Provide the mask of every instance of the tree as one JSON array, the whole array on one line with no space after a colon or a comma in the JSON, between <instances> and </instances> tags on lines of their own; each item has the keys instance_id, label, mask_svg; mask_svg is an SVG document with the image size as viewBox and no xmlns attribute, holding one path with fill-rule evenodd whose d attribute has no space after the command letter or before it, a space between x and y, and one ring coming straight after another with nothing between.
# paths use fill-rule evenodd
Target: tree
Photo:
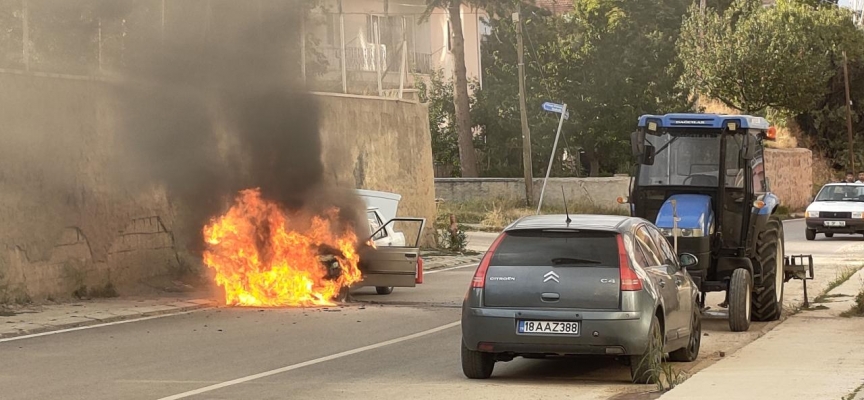
<instances>
[{"instance_id":1,"label":"tree","mask_svg":"<svg viewBox=\"0 0 864 400\"><path fill-rule=\"evenodd\" d=\"M455 125L458 132L458 140L462 177L478 177L475 149L473 143L472 127L470 116L467 74L465 63L464 42L461 15L462 0L427 0L427 8L425 18L429 16L434 10L438 8L447 10L449 18L451 52L453 56L454 80Z\"/></svg>"},{"instance_id":2,"label":"tree","mask_svg":"<svg viewBox=\"0 0 864 400\"><path fill-rule=\"evenodd\" d=\"M769 107L786 110L796 114L812 110L826 93L827 83L833 75L832 60L838 53L834 46L842 33L835 29L838 16L843 15L843 11L827 7L817 8L802 1L779 0L774 7L763 7L761 0L737 0L722 13L711 10L703 14L694 7L684 22L678 45L680 56L685 68L685 80L689 87L697 89L703 94L717 99L729 106L747 113L760 113Z\"/></svg>"},{"instance_id":3,"label":"tree","mask_svg":"<svg viewBox=\"0 0 864 400\"><path fill-rule=\"evenodd\" d=\"M676 57L675 40L689 1L653 0L649 6L653 13L643 13L647 4L623 0L582 0L576 2L574 11L565 15L547 15L538 10L525 10L522 17L525 22L528 108L535 154L535 169L545 170L558 122L555 116L541 110L542 101L562 101L568 104L570 119L565 122L564 133L583 150L592 176L619 170L629 159L627 140L640 114L686 111L691 106L685 92L676 87L683 69ZM477 95L476 116L485 136L484 150L491 163L499 162L503 172L516 158L516 142L519 138L516 93L514 34L512 21L491 21L493 33L484 40L484 87ZM555 168L562 173L573 173L566 168Z\"/></svg>"}]
</instances>

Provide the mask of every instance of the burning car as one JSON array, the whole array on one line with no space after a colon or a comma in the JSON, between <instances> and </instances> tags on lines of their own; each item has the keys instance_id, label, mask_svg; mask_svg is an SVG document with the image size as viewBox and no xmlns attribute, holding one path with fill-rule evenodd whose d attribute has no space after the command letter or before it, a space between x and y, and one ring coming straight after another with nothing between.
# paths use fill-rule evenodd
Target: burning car
<instances>
[{"instance_id":1,"label":"burning car","mask_svg":"<svg viewBox=\"0 0 864 400\"><path fill-rule=\"evenodd\" d=\"M215 282L225 289L227 305L254 306L302 306L331 305L346 298L350 287L375 286L379 293L387 294L395 287L412 287L422 281L422 263L419 252L419 240L426 220L421 218L393 218L372 232L371 237L359 237L357 232L339 216L339 210L334 207L323 213L310 215L308 210L283 210L275 203L262 198L257 188L243 191L226 214L214 220L203 229L208 248L203 255L204 263L216 272ZM406 240L405 232L398 232L392 227L397 223L408 223L417 227ZM389 246L378 246L373 238L381 237L383 231L390 237ZM394 243L393 237L401 237L401 243Z\"/></svg>"}]
</instances>

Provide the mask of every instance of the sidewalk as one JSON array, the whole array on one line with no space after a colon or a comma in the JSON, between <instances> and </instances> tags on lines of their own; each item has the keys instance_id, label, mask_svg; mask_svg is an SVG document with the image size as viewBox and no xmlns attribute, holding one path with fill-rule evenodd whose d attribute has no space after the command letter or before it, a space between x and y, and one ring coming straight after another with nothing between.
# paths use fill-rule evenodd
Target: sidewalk
<instances>
[{"instance_id":1,"label":"sidewalk","mask_svg":"<svg viewBox=\"0 0 864 400\"><path fill-rule=\"evenodd\" d=\"M162 296L127 297L81 301L59 304L17 306L9 309L0 308L0 341L13 337L74 328L140 318L179 313L218 306L220 302L208 296L206 292L184 294L173 294ZM480 262L482 255L424 255L424 271L437 270Z\"/></svg>"},{"instance_id":2,"label":"sidewalk","mask_svg":"<svg viewBox=\"0 0 864 400\"><path fill-rule=\"evenodd\" d=\"M815 309L804 311L792 316L761 338L749 344L734 354L699 372L679 386L660 397L661 400L698 399L757 399L761 400L776 399L790 400L841 399L850 395L864 383L864 345L861 340L861 334L864 330L864 318L843 318L838 315L851 308L855 297L864 285L864 270L860 270L842 285L830 292L826 303L812 304ZM864 399L864 393L858 392L856 399Z\"/></svg>"}]
</instances>

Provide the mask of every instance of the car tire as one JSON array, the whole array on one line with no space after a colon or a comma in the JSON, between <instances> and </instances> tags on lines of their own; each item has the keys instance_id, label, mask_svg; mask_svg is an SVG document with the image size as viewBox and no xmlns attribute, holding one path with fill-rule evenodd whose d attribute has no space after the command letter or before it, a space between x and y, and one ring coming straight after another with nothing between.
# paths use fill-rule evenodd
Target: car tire
<instances>
[{"instance_id":1,"label":"car tire","mask_svg":"<svg viewBox=\"0 0 864 400\"><path fill-rule=\"evenodd\" d=\"M394 288L392 287L376 286L376 293L379 295L388 295L392 293Z\"/></svg>"},{"instance_id":2,"label":"car tire","mask_svg":"<svg viewBox=\"0 0 864 400\"><path fill-rule=\"evenodd\" d=\"M468 349L463 340L461 346L461 361L463 373L468 379L488 379L492 374L495 362L494 355L491 353L487 353Z\"/></svg>"},{"instance_id":3,"label":"car tire","mask_svg":"<svg viewBox=\"0 0 864 400\"><path fill-rule=\"evenodd\" d=\"M691 317L690 335L687 346L678 350L674 351L669 354L669 360L677 362L694 362L698 357L701 346L702 329L701 328L701 315L698 303L694 305L694 310L692 318Z\"/></svg>"},{"instance_id":4,"label":"car tire","mask_svg":"<svg viewBox=\"0 0 864 400\"><path fill-rule=\"evenodd\" d=\"M751 301L752 293L750 273L747 269L739 268L733 271L732 277L729 283L728 296L729 300L728 305L729 325L732 332L743 332L748 330L750 326L751 316Z\"/></svg>"},{"instance_id":5,"label":"car tire","mask_svg":"<svg viewBox=\"0 0 864 400\"><path fill-rule=\"evenodd\" d=\"M762 267L762 274L761 285L756 287L752 297L752 321L772 321L779 320L782 315L784 287L784 239L782 223L778 220L772 218L766 225L765 230L758 236L756 259Z\"/></svg>"},{"instance_id":6,"label":"car tire","mask_svg":"<svg viewBox=\"0 0 864 400\"><path fill-rule=\"evenodd\" d=\"M807 229L806 228L805 233L806 240L811 241L815 240L816 235L816 231L812 229Z\"/></svg>"},{"instance_id":7,"label":"car tire","mask_svg":"<svg viewBox=\"0 0 864 400\"><path fill-rule=\"evenodd\" d=\"M648 334L648 346L644 354L630 356L631 381L636 384L655 384L659 376L659 369L662 363L663 355L663 336L659 320L657 316L653 316L651 324Z\"/></svg>"},{"instance_id":8,"label":"car tire","mask_svg":"<svg viewBox=\"0 0 864 400\"><path fill-rule=\"evenodd\" d=\"M833 238L834 236L834 234L832 233L826 233L824 234L826 238Z\"/></svg>"}]
</instances>

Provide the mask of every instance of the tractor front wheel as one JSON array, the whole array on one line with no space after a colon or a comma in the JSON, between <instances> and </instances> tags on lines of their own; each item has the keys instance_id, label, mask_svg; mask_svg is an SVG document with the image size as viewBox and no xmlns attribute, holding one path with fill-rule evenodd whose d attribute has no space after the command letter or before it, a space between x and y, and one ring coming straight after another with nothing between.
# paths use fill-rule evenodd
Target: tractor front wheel
<instances>
[{"instance_id":1,"label":"tractor front wheel","mask_svg":"<svg viewBox=\"0 0 864 400\"><path fill-rule=\"evenodd\" d=\"M728 310L730 330L734 332L743 332L748 330L750 326L751 314L751 275L749 271L742 268L734 270L729 284L728 293Z\"/></svg>"},{"instance_id":2,"label":"tractor front wheel","mask_svg":"<svg viewBox=\"0 0 864 400\"><path fill-rule=\"evenodd\" d=\"M773 218L768 221L765 230L758 236L756 259L762 267L762 275L761 284L756 287L752 299L752 313L754 321L772 321L777 320L781 317L784 287L784 276L783 272L784 260L783 226L779 220Z\"/></svg>"}]
</instances>

